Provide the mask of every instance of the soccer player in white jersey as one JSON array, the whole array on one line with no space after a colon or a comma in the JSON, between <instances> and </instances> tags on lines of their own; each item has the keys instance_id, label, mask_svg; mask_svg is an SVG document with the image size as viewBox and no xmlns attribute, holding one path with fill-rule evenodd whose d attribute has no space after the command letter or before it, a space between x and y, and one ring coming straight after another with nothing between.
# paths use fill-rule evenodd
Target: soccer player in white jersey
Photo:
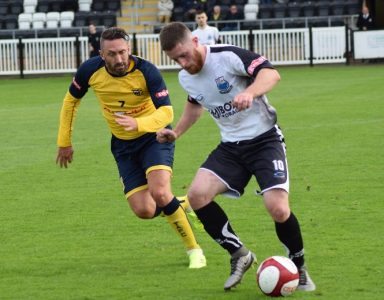
<instances>
[{"instance_id":1,"label":"soccer player in white jersey","mask_svg":"<svg viewBox=\"0 0 384 300\"><path fill-rule=\"evenodd\" d=\"M213 45L217 43L219 43L220 39L219 38L219 32L217 28L213 26L208 25L207 20L209 19L204 11L198 11L195 16L195 20L198 26L196 29L192 31L193 35L198 37L199 41L200 44L205 45Z\"/></svg>"},{"instance_id":2,"label":"soccer player in white jersey","mask_svg":"<svg viewBox=\"0 0 384 300\"><path fill-rule=\"evenodd\" d=\"M309 291L315 290L315 285L309 276L304 263L304 247L299 222L290 209L288 197L289 187L288 169L283 135L276 122L276 111L268 102L266 94L281 80L279 74L264 56L236 47L228 45L205 46L200 44L198 40L184 24L175 22L165 26L160 33L160 41L163 51L182 67L179 76L179 82L189 95L183 113L174 129L162 129L156 134L159 142L174 141L189 129L199 118L206 108L218 125L221 135L221 142L210 154L197 172L188 192L188 196L192 207L203 224L206 231L215 241L231 255L231 273L224 285L224 290L229 290L239 284L244 274L256 260L255 255L247 249L233 229L225 212L214 199L219 193L234 197L241 196L251 177L255 175L266 208L274 221L278 238L288 251L288 255L299 269L300 276L298 289Z\"/></svg>"}]
</instances>

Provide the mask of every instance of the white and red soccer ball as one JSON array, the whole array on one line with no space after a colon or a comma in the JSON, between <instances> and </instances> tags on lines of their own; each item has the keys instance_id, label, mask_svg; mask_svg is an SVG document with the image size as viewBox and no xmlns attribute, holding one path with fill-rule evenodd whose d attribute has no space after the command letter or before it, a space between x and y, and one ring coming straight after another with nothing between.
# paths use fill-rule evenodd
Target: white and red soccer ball
<instances>
[{"instance_id":1,"label":"white and red soccer ball","mask_svg":"<svg viewBox=\"0 0 384 300\"><path fill-rule=\"evenodd\" d=\"M264 294L270 296L275 297L284 296L288 296L293 293L296 289L298 285L299 281L299 273L297 268L293 262L289 258L281 256L273 256L264 260L260 265L257 270L257 282L259 287Z\"/></svg>"}]
</instances>

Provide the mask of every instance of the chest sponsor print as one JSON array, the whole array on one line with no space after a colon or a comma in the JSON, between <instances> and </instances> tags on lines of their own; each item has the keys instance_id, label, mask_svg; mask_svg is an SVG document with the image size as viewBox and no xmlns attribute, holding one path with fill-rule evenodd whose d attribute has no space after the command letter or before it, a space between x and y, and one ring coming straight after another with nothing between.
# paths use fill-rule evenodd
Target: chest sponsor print
<instances>
[{"instance_id":1,"label":"chest sponsor print","mask_svg":"<svg viewBox=\"0 0 384 300\"><path fill-rule=\"evenodd\" d=\"M232 102L228 102L216 107L212 109L209 109L210 114L216 119L224 118L229 117L237 113L238 111L234 106L233 108Z\"/></svg>"}]
</instances>

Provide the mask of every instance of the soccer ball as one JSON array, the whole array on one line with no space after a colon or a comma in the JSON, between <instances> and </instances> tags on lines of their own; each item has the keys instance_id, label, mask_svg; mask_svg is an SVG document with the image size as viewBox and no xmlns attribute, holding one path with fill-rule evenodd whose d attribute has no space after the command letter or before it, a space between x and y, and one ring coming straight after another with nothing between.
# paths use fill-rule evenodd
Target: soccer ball
<instances>
[{"instance_id":1,"label":"soccer ball","mask_svg":"<svg viewBox=\"0 0 384 300\"><path fill-rule=\"evenodd\" d=\"M291 295L296 289L298 285L299 281L299 273L297 268L293 262L289 258L281 256L273 256L264 260L260 265L257 270L257 282L259 287L264 294L270 296L274 297L285 296Z\"/></svg>"}]
</instances>

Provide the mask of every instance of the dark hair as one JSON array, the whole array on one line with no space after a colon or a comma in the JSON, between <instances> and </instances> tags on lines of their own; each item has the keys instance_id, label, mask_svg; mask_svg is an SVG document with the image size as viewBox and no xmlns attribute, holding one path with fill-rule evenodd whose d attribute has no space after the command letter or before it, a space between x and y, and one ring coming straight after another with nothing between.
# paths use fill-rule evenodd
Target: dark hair
<instances>
[{"instance_id":1,"label":"dark hair","mask_svg":"<svg viewBox=\"0 0 384 300\"><path fill-rule=\"evenodd\" d=\"M200 9L198 9L195 14L195 15L206 14L207 16L207 14L204 10Z\"/></svg>"},{"instance_id":2,"label":"dark hair","mask_svg":"<svg viewBox=\"0 0 384 300\"><path fill-rule=\"evenodd\" d=\"M104 30L101 35L101 42L104 40L110 40L123 39L127 41L131 40L129 36L124 29L117 27L111 27Z\"/></svg>"},{"instance_id":3,"label":"dark hair","mask_svg":"<svg viewBox=\"0 0 384 300\"><path fill-rule=\"evenodd\" d=\"M180 22L173 22L168 24L161 29L159 37L162 50L165 51L169 51L173 49L177 44L182 42L187 38L191 31L190 30L186 25Z\"/></svg>"}]
</instances>

